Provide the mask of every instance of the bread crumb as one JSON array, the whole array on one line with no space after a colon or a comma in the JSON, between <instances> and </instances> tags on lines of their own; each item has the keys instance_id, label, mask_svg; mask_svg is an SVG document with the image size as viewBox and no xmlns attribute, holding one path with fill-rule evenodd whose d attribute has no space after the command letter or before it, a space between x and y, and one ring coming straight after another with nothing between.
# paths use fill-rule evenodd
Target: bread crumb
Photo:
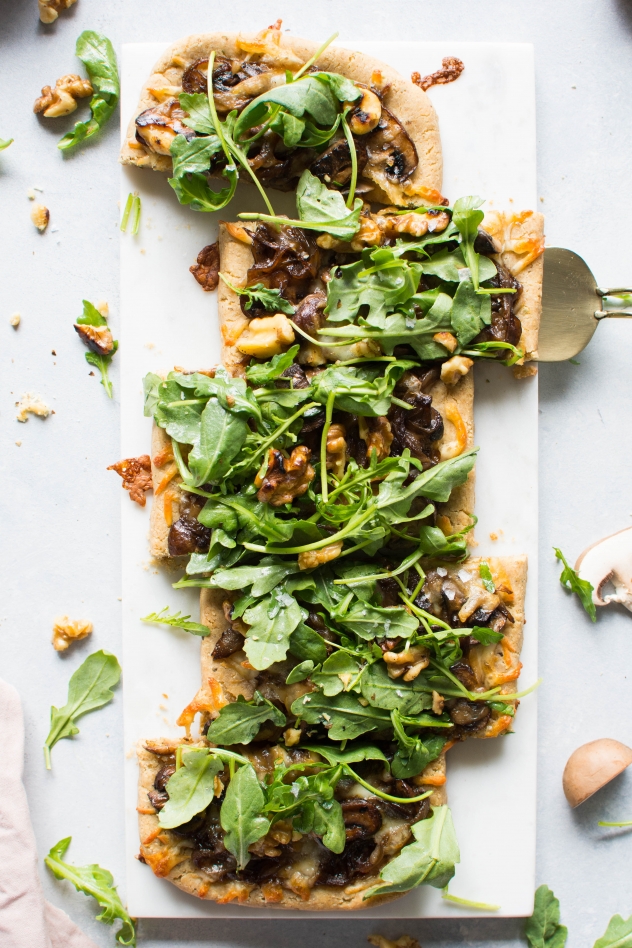
<instances>
[{"instance_id":1,"label":"bread crumb","mask_svg":"<svg viewBox=\"0 0 632 948\"><path fill-rule=\"evenodd\" d=\"M33 223L41 234L47 229L50 218L50 213L47 207L40 203L35 203L32 208L30 217Z\"/></svg>"},{"instance_id":2,"label":"bread crumb","mask_svg":"<svg viewBox=\"0 0 632 948\"><path fill-rule=\"evenodd\" d=\"M489 534L490 539L493 541L497 541L498 539L498 534L494 532L493 532Z\"/></svg>"},{"instance_id":3,"label":"bread crumb","mask_svg":"<svg viewBox=\"0 0 632 948\"><path fill-rule=\"evenodd\" d=\"M55 618L53 628L52 644L56 651L63 651L67 649L72 642L80 640L91 634L93 630L93 626L91 622L84 620L72 620L66 615Z\"/></svg>"},{"instance_id":4,"label":"bread crumb","mask_svg":"<svg viewBox=\"0 0 632 948\"><path fill-rule=\"evenodd\" d=\"M22 441L20 440L16 440L15 443L16 447L17 445L18 447L22 445Z\"/></svg>"},{"instance_id":5,"label":"bread crumb","mask_svg":"<svg viewBox=\"0 0 632 948\"><path fill-rule=\"evenodd\" d=\"M26 193L29 200L35 200L36 194L35 190L33 188L29 188Z\"/></svg>"},{"instance_id":6,"label":"bread crumb","mask_svg":"<svg viewBox=\"0 0 632 948\"><path fill-rule=\"evenodd\" d=\"M50 408L38 397L27 392L20 401L15 403L19 410L16 416L18 421L24 423L28 421L28 414L32 414L44 418L48 417L52 413Z\"/></svg>"},{"instance_id":7,"label":"bread crumb","mask_svg":"<svg viewBox=\"0 0 632 948\"><path fill-rule=\"evenodd\" d=\"M21 320L21 315L18 311L10 316L10 324L15 330L19 327Z\"/></svg>"},{"instance_id":8,"label":"bread crumb","mask_svg":"<svg viewBox=\"0 0 632 948\"><path fill-rule=\"evenodd\" d=\"M143 248L141 248L140 251L140 253L144 255L146 254L146 250Z\"/></svg>"},{"instance_id":9,"label":"bread crumb","mask_svg":"<svg viewBox=\"0 0 632 948\"><path fill-rule=\"evenodd\" d=\"M536 376L538 372L537 366L530 364L519 365L515 365L512 367L512 371L515 378L520 379Z\"/></svg>"}]
</instances>

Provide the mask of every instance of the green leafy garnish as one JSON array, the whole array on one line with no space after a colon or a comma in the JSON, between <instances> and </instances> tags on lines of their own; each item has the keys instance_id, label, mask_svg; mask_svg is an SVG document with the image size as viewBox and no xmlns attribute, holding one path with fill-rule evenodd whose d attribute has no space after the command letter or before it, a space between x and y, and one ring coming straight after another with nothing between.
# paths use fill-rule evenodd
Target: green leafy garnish
<instances>
[{"instance_id":1,"label":"green leafy garnish","mask_svg":"<svg viewBox=\"0 0 632 948\"><path fill-rule=\"evenodd\" d=\"M477 909L483 911L499 911L501 906L499 905L474 901L450 894L447 885L442 893L442 899L461 906Z\"/></svg>"},{"instance_id":2,"label":"green leafy garnish","mask_svg":"<svg viewBox=\"0 0 632 948\"><path fill-rule=\"evenodd\" d=\"M484 587L489 593L495 593L496 589L492 574L489 565L485 560L479 564L479 574Z\"/></svg>"},{"instance_id":3,"label":"green leafy garnish","mask_svg":"<svg viewBox=\"0 0 632 948\"><path fill-rule=\"evenodd\" d=\"M97 864L93 864L83 867L78 867L64 861L63 858L70 845L72 837L66 837L53 846L43 861L58 880L68 879L77 890L94 898L102 910L95 919L111 926L116 920L120 920L123 924L116 934L116 943L126 946L136 946L136 936L134 923L125 908L118 893L111 873Z\"/></svg>"},{"instance_id":4,"label":"green leafy garnish","mask_svg":"<svg viewBox=\"0 0 632 948\"><path fill-rule=\"evenodd\" d=\"M14 138L7 140L0 139L0 151L2 151L9 147L13 142Z\"/></svg>"},{"instance_id":5,"label":"green leafy garnish","mask_svg":"<svg viewBox=\"0 0 632 948\"><path fill-rule=\"evenodd\" d=\"M632 948L632 915L626 921L620 915L616 915L611 918L606 931L603 936L596 941L593 948ZM558 948L557 943L553 948ZM560 946L564 943L560 941Z\"/></svg>"},{"instance_id":6,"label":"green leafy garnish","mask_svg":"<svg viewBox=\"0 0 632 948\"><path fill-rule=\"evenodd\" d=\"M248 764L239 768L230 781L220 812L220 823L226 834L223 841L226 848L237 860L238 869L243 869L251 859L248 847L266 834L270 828L270 821L261 814L265 801L264 794L252 765Z\"/></svg>"},{"instance_id":7,"label":"green leafy garnish","mask_svg":"<svg viewBox=\"0 0 632 948\"><path fill-rule=\"evenodd\" d=\"M536 891L533 915L526 920L524 931L531 948L564 948L567 939L568 931L566 927L560 924L560 909L559 902L547 885L541 885Z\"/></svg>"},{"instance_id":8,"label":"green leafy garnish","mask_svg":"<svg viewBox=\"0 0 632 948\"><path fill-rule=\"evenodd\" d=\"M294 715L310 724L322 724L328 731L329 738L334 741L351 740L369 731L389 729L390 717L387 711L369 706L365 708L354 694L344 693L329 698L318 691L299 697L293 702L291 710Z\"/></svg>"},{"instance_id":9,"label":"green leafy garnish","mask_svg":"<svg viewBox=\"0 0 632 948\"><path fill-rule=\"evenodd\" d=\"M215 778L224 765L220 758L210 755L206 748L184 749L182 756L182 765L169 779L167 783L168 800L160 811L158 818L161 826L168 829L183 825L205 809L215 796Z\"/></svg>"},{"instance_id":10,"label":"green leafy garnish","mask_svg":"<svg viewBox=\"0 0 632 948\"><path fill-rule=\"evenodd\" d=\"M220 272L219 276L227 286L237 294L247 298L246 309L250 310L254 301L260 303L265 312L281 312L288 315L293 315L295 311L295 307L287 300L281 296L281 291L277 288L268 289L263 283L258 283L250 286L238 287L233 284Z\"/></svg>"},{"instance_id":11,"label":"green leafy garnish","mask_svg":"<svg viewBox=\"0 0 632 948\"><path fill-rule=\"evenodd\" d=\"M70 680L68 690L68 699L66 705L59 709L53 706L51 710L51 727L45 742L44 751L47 769L51 768L50 753L53 746L61 739L71 737L79 733L79 729L74 722L81 716L103 706L112 700L113 694L111 689L115 687L121 677L121 669L116 656L101 649L87 657L83 663L73 674Z\"/></svg>"},{"instance_id":12,"label":"green leafy garnish","mask_svg":"<svg viewBox=\"0 0 632 948\"><path fill-rule=\"evenodd\" d=\"M210 629L206 626L202 624L190 621L190 615L183 616L180 611L173 614L169 614L169 607L166 607L158 613L151 613L145 617L141 617L141 621L149 623L158 623L172 626L202 637L210 635Z\"/></svg>"},{"instance_id":13,"label":"green leafy garnish","mask_svg":"<svg viewBox=\"0 0 632 948\"><path fill-rule=\"evenodd\" d=\"M138 194L130 192L127 199L122 218L120 228L121 232L126 232L131 215L131 226L130 231L132 235L137 235L140 221L141 207L141 200Z\"/></svg>"},{"instance_id":14,"label":"green leafy garnish","mask_svg":"<svg viewBox=\"0 0 632 948\"><path fill-rule=\"evenodd\" d=\"M229 746L239 744L249 744L256 736L265 721L270 721L277 726L283 726L287 723L285 715L269 701L256 692L254 701L247 701L240 695L237 700L221 708L218 716L211 724L207 733L207 740L222 746Z\"/></svg>"},{"instance_id":15,"label":"green leafy garnish","mask_svg":"<svg viewBox=\"0 0 632 948\"><path fill-rule=\"evenodd\" d=\"M86 30L77 39L75 53L84 64L93 88L93 95L90 102L91 118L89 122L78 122L72 131L66 134L58 144L58 148L67 151L96 134L107 122L117 105L120 93L120 85L115 52L109 39L94 31Z\"/></svg>"},{"instance_id":16,"label":"green leafy garnish","mask_svg":"<svg viewBox=\"0 0 632 948\"><path fill-rule=\"evenodd\" d=\"M419 885L428 884L436 888L444 888L454 875L456 863L460 862L460 855L450 809L445 805L433 809L431 816L414 824L411 828L415 841L404 847L396 858L387 864L379 876L386 883L371 890L364 898L391 893L405 892Z\"/></svg>"},{"instance_id":17,"label":"green leafy garnish","mask_svg":"<svg viewBox=\"0 0 632 948\"><path fill-rule=\"evenodd\" d=\"M99 369L101 376L101 382L109 399L113 397L113 388L108 372L112 359L118 348L118 341L114 339L112 349L108 354L104 355L90 350L85 353L85 360L91 365ZM103 327L108 325L107 321L91 302L83 299L83 315L76 320L76 325L88 325L96 327Z\"/></svg>"},{"instance_id":18,"label":"green leafy garnish","mask_svg":"<svg viewBox=\"0 0 632 948\"><path fill-rule=\"evenodd\" d=\"M560 549L554 547L554 551L557 559L562 561L564 568L560 576L560 583L567 589L578 596L583 607L593 622L596 622L596 608L592 596L594 588L588 581L580 578L577 571L571 568Z\"/></svg>"}]
</instances>

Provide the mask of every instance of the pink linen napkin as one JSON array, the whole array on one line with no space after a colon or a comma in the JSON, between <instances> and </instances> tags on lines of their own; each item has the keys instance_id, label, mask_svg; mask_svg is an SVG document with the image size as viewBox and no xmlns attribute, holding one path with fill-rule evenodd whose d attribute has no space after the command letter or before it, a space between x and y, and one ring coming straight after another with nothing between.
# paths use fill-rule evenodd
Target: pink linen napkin
<instances>
[{"instance_id":1,"label":"pink linen napkin","mask_svg":"<svg viewBox=\"0 0 632 948\"><path fill-rule=\"evenodd\" d=\"M96 944L81 931L63 911L49 903L44 898L38 871L38 859L23 780L24 728L21 704L17 691L0 679L0 758L3 763L2 780L0 784L0 945L4 948L97 948Z\"/></svg>"}]
</instances>

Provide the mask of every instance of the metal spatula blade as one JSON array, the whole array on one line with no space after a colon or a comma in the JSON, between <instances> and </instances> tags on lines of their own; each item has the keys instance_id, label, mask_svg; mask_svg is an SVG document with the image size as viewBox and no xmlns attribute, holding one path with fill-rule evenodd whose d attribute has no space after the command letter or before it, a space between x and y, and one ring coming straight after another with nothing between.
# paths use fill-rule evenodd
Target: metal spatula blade
<instances>
[{"instance_id":1,"label":"metal spatula blade","mask_svg":"<svg viewBox=\"0 0 632 948\"><path fill-rule=\"evenodd\" d=\"M574 357L588 345L601 319L608 317L632 318L632 290L624 288L606 289L599 287L589 267L578 254L563 248L547 248L544 253L544 263L542 313L538 344L538 361L547 362L563 361ZM603 306L618 307L614 309L608 309Z\"/></svg>"}]
</instances>

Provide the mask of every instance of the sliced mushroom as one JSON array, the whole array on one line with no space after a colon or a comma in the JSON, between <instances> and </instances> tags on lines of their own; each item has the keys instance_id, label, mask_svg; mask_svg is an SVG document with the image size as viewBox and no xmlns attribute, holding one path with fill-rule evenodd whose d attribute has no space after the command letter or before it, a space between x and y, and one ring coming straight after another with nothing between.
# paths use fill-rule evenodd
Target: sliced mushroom
<instances>
[{"instance_id":1,"label":"sliced mushroom","mask_svg":"<svg viewBox=\"0 0 632 948\"><path fill-rule=\"evenodd\" d=\"M581 554L575 566L581 579L587 580L593 587L593 603L598 606L605 606L612 602L619 603L632 612L632 526L605 538L592 545ZM613 584L615 591L614 595L602 595L608 583Z\"/></svg>"},{"instance_id":2,"label":"sliced mushroom","mask_svg":"<svg viewBox=\"0 0 632 948\"><path fill-rule=\"evenodd\" d=\"M382 114L382 104L375 92L367 89L363 93L362 97L351 113L349 119L349 126L353 135L363 135L373 131L377 126Z\"/></svg>"},{"instance_id":3,"label":"sliced mushroom","mask_svg":"<svg viewBox=\"0 0 632 948\"><path fill-rule=\"evenodd\" d=\"M572 807L578 806L621 773L632 763L632 749L616 740L604 738L584 744L574 751L567 762L563 775L563 789L567 800Z\"/></svg>"},{"instance_id":4,"label":"sliced mushroom","mask_svg":"<svg viewBox=\"0 0 632 948\"><path fill-rule=\"evenodd\" d=\"M411 177L418 165L418 155L414 143L398 119L387 108L382 107L381 117L374 131L364 139L366 145L368 162L364 174L379 183L383 176L389 183L403 183Z\"/></svg>"},{"instance_id":5,"label":"sliced mushroom","mask_svg":"<svg viewBox=\"0 0 632 948\"><path fill-rule=\"evenodd\" d=\"M194 130L183 124L183 120L186 116L177 99L171 98L161 105L145 110L136 119L136 139L152 151L162 155L170 156L170 146L177 135L183 135L189 141L196 137Z\"/></svg>"}]
</instances>

